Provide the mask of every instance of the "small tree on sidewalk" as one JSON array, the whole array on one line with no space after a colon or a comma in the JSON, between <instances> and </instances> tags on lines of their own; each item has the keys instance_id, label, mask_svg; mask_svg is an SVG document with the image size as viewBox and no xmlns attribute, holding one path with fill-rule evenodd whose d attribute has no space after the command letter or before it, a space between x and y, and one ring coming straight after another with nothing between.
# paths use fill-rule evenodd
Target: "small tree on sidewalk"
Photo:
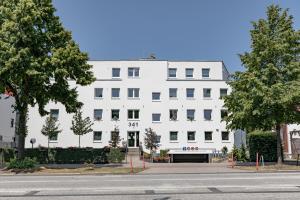
<instances>
[{"instance_id":1,"label":"small tree on sidewalk","mask_svg":"<svg viewBox=\"0 0 300 200\"><path fill-rule=\"evenodd\" d=\"M159 147L158 141L158 137L156 133L154 132L152 128L147 128L149 129L145 129L145 134L144 143L146 148L150 150L151 160L153 159L153 152L157 150L156 149Z\"/></svg>"},{"instance_id":2,"label":"small tree on sidewalk","mask_svg":"<svg viewBox=\"0 0 300 200\"><path fill-rule=\"evenodd\" d=\"M114 148L118 148L119 146L120 141L121 141L119 133L119 131L116 127L111 133L111 140L109 142L110 147Z\"/></svg>"},{"instance_id":3,"label":"small tree on sidewalk","mask_svg":"<svg viewBox=\"0 0 300 200\"><path fill-rule=\"evenodd\" d=\"M111 140L109 142L110 148L111 146L110 151L108 155L108 158L109 162L114 163L119 163L123 161L125 157L124 153L122 153L119 147L119 142L120 144L121 138L120 140L119 130L115 127L113 131L111 133Z\"/></svg>"},{"instance_id":4,"label":"small tree on sidewalk","mask_svg":"<svg viewBox=\"0 0 300 200\"><path fill-rule=\"evenodd\" d=\"M90 119L91 118L87 117L83 119L82 115L82 111L80 110L79 110L74 114L72 122L72 127L70 128L73 132L74 134L79 136L79 149L80 147L80 140L81 136L91 132L94 130L91 128L93 124Z\"/></svg>"},{"instance_id":5,"label":"small tree on sidewalk","mask_svg":"<svg viewBox=\"0 0 300 200\"><path fill-rule=\"evenodd\" d=\"M51 139L58 136L58 134L62 132L63 131L59 129L59 124L57 124L57 119L51 116L50 116L46 118L45 125L43 125L41 132L44 136L47 136L48 140L48 153L49 151L49 145L50 139Z\"/></svg>"}]
</instances>

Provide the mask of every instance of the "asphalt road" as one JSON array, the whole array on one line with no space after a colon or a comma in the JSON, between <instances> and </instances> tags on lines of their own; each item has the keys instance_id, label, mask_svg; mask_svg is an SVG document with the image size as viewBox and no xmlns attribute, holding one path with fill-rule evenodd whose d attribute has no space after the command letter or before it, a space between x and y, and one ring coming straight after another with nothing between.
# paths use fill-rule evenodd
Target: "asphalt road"
<instances>
[{"instance_id":1,"label":"asphalt road","mask_svg":"<svg viewBox=\"0 0 300 200\"><path fill-rule=\"evenodd\" d=\"M271 199L300 199L300 173L219 173L215 174L178 174L134 175L98 175L94 176L90 175L86 176L81 175L71 176L29 176L25 175L9 176L0 176L0 200L7 199L27 200L36 199L62 199L66 200L99 199L111 199L109 200L120 199L124 200L131 199L171 200L188 199L204 199L224 200L228 199L232 200Z\"/></svg>"}]
</instances>

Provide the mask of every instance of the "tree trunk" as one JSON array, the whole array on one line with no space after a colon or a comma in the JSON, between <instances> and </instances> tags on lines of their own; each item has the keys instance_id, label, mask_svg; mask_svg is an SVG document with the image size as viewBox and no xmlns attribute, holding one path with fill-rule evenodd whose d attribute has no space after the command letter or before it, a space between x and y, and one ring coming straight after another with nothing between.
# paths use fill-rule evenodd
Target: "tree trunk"
<instances>
[{"instance_id":1,"label":"tree trunk","mask_svg":"<svg viewBox=\"0 0 300 200\"><path fill-rule=\"evenodd\" d=\"M22 109L18 110L19 116L18 128L17 132L18 136L18 143L17 150L18 148L17 158L20 160L24 159L25 155L25 139L27 131L27 125L26 127L27 121L27 114L28 110L27 106Z\"/></svg>"},{"instance_id":2,"label":"tree trunk","mask_svg":"<svg viewBox=\"0 0 300 200\"><path fill-rule=\"evenodd\" d=\"M281 133L281 127L280 125L276 125L276 129L277 141L277 164L280 165L283 163L283 155L282 148Z\"/></svg>"},{"instance_id":3,"label":"tree trunk","mask_svg":"<svg viewBox=\"0 0 300 200\"><path fill-rule=\"evenodd\" d=\"M80 134L79 136L79 149L80 147Z\"/></svg>"}]
</instances>

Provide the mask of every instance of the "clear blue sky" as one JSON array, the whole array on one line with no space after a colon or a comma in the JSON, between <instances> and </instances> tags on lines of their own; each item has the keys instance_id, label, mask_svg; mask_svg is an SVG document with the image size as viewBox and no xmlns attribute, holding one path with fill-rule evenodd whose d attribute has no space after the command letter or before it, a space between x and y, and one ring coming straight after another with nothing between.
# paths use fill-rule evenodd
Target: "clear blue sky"
<instances>
[{"instance_id":1,"label":"clear blue sky","mask_svg":"<svg viewBox=\"0 0 300 200\"><path fill-rule=\"evenodd\" d=\"M146 57L151 53L155 53L158 59L175 60L223 60L227 66L230 72L243 69L237 54L242 53L249 50L250 44L250 38L249 31L251 28L251 21L266 17L265 11L267 6L273 3L278 4L284 8L289 8L291 13L294 17L295 28L300 29L300 0L185 0L53 0L54 4L57 9L57 14L61 19L65 27L73 32L73 37L83 51L88 52L91 60L114 59L133 59Z\"/></svg>"}]
</instances>

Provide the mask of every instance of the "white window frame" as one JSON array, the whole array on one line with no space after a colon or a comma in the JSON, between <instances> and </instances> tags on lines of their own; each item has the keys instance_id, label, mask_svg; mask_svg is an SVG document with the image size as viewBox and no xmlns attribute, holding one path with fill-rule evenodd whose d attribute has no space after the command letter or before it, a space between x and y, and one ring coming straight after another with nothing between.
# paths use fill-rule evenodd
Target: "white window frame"
<instances>
[{"instance_id":1,"label":"white window frame","mask_svg":"<svg viewBox=\"0 0 300 200\"><path fill-rule=\"evenodd\" d=\"M204 109L203 112L204 120L207 121L212 121L212 109ZM206 111L210 111L210 119L206 119L205 117L205 113Z\"/></svg>"},{"instance_id":2,"label":"white window frame","mask_svg":"<svg viewBox=\"0 0 300 200\"><path fill-rule=\"evenodd\" d=\"M138 67L129 67L128 70L128 77L131 78L139 78L140 76L140 68ZM132 70L132 77L130 74L130 70Z\"/></svg>"},{"instance_id":3,"label":"white window frame","mask_svg":"<svg viewBox=\"0 0 300 200\"><path fill-rule=\"evenodd\" d=\"M140 88L128 88L127 91L128 92L127 97L130 99L139 99L140 93ZM132 94L133 96L132 97L128 96L130 95L130 90L132 90ZM138 94L138 96L135 95Z\"/></svg>"},{"instance_id":4,"label":"white window frame","mask_svg":"<svg viewBox=\"0 0 300 200\"><path fill-rule=\"evenodd\" d=\"M161 99L161 93L159 92L152 92L152 101L160 101ZM154 98L154 94L159 94L159 99L154 99L153 96Z\"/></svg>"},{"instance_id":5,"label":"white window frame","mask_svg":"<svg viewBox=\"0 0 300 200\"><path fill-rule=\"evenodd\" d=\"M190 142L195 142L196 140L196 131L187 131L187 141ZM189 139L189 133L193 133L194 135L194 139L192 140Z\"/></svg>"},{"instance_id":6,"label":"white window frame","mask_svg":"<svg viewBox=\"0 0 300 200\"><path fill-rule=\"evenodd\" d=\"M97 99L103 99L103 88L94 88L94 98ZM96 95L96 91L99 90L101 91L101 97L97 97Z\"/></svg>"},{"instance_id":7,"label":"white window frame","mask_svg":"<svg viewBox=\"0 0 300 200\"><path fill-rule=\"evenodd\" d=\"M186 98L189 99L194 99L195 97L195 88L186 88ZM192 94L194 95L192 97L188 97L188 91L191 90L194 92Z\"/></svg>"},{"instance_id":8,"label":"white window frame","mask_svg":"<svg viewBox=\"0 0 300 200\"><path fill-rule=\"evenodd\" d=\"M114 99L120 99L120 93L120 88L111 88L111 98ZM118 95L119 93L119 96L118 97L114 97L113 94L113 90L118 90L119 91Z\"/></svg>"},{"instance_id":9,"label":"white window frame","mask_svg":"<svg viewBox=\"0 0 300 200\"><path fill-rule=\"evenodd\" d=\"M210 68L202 68L201 72L202 74L202 78L207 79L211 78L210 77ZM203 74L204 70L208 70L208 76L204 76L204 72Z\"/></svg>"},{"instance_id":10,"label":"white window frame","mask_svg":"<svg viewBox=\"0 0 300 200\"><path fill-rule=\"evenodd\" d=\"M178 88L169 88L169 98L172 99L177 99L178 95ZM171 90L177 91L176 92L176 96L175 97L171 97Z\"/></svg>"},{"instance_id":11,"label":"white window frame","mask_svg":"<svg viewBox=\"0 0 300 200\"><path fill-rule=\"evenodd\" d=\"M177 68L168 68L168 78L177 78ZM174 70L175 72L175 76L169 76L171 75L170 71L171 71Z\"/></svg>"},{"instance_id":12,"label":"white window frame","mask_svg":"<svg viewBox=\"0 0 300 200\"><path fill-rule=\"evenodd\" d=\"M213 131L205 131L204 134L204 141L207 142L213 142ZM205 133L210 133L211 135L211 140L207 140L205 136L207 134Z\"/></svg>"},{"instance_id":13,"label":"white window frame","mask_svg":"<svg viewBox=\"0 0 300 200\"><path fill-rule=\"evenodd\" d=\"M127 119L130 120L139 120L140 118L140 110L138 109L128 109L127 112ZM129 112L133 112L132 115L134 117L130 118L129 117ZM136 110L138 113L138 118L136 118Z\"/></svg>"},{"instance_id":14,"label":"white window frame","mask_svg":"<svg viewBox=\"0 0 300 200\"><path fill-rule=\"evenodd\" d=\"M112 78L115 79L119 79L121 76L121 68L114 67L113 69L112 67ZM114 70L118 70L119 72L119 76L114 76Z\"/></svg>"},{"instance_id":15,"label":"white window frame","mask_svg":"<svg viewBox=\"0 0 300 200\"><path fill-rule=\"evenodd\" d=\"M185 71L185 77L188 79L194 78L194 68L186 68ZM191 75L187 73L189 72L187 71L191 71L192 72Z\"/></svg>"},{"instance_id":16,"label":"white window frame","mask_svg":"<svg viewBox=\"0 0 300 200\"><path fill-rule=\"evenodd\" d=\"M103 118L103 109L94 109L94 113L93 117L94 121L101 121ZM101 116L100 117L96 117L95 113L96 115L96 111L101 111Z\"/></svg>"},{"instance_id":17,"label":"white window frame","mask_svg":"<svg viewBox=\"0 0 300 200\"><path fill-rule=\"evenodd\" d=\"M172 121L178 121L178 109L169 109L169 120ZM176 115L176 120L174 116L172 119L171 114L172 111L175 111Z\"/></svg>"},{"instance_id":18,"label":"white window frame","mask_svg":"<svg viewBox=\"0 0 300 200\"><path fill-rule=\"evenodd\" d=\"M93 142L96 143L101 143L103 138L103 132L101 131L93 131ZM95 140L95 133L101 133L101 139L99 140Z\"/></svg>"},{"instance_id":19,"label":"white window frame","mask_svg":"<svg viewBox=\"0 0 300 200\"><path fill-rule=\"evenodd\" d=\"M152 113L152 122L159 123L157 122L161 122L161 113ZM158 120L154 120L154 116L157 115L159 116L159 120L157 121Z\"/></svg>"},{"instance_id":20,"label":"white window frame","mask_svg":"<svg viewBox=\"0 0 300 200\"><path fill-rule=\"evenodd\" d=\"M120 120L120 109L111 109L111 120L115 120L116 121ZM116 119L114 119L113 115L113 111L118 111L118 118Z\"/></svg>"},{"instance_id":21,"label":"white window frame","mask_svg":"<svg viewBox=\"0 0 300 200\"><path fill-rule=\"evenodd\" d=\"M187 120L190 121L195 121L195 111L196 113L195 109L187 109L186 112L187 116ZM193 111L193 119L189 119L188 113L189 111Z\"/></svg>"},{"instance_id":22,"label":"white window frame","mask_svg":"<svg viewBox=\"0 0 300 200\"><path fill-rule=\"evenodd\" d=\"M206 99L211 99L212 97L212 89L210 88L203 88L203 98ZM204 91L209 90L210 92L209 91L209 96L205 96L206 92Z\"/></svg>"}]
</instances>

